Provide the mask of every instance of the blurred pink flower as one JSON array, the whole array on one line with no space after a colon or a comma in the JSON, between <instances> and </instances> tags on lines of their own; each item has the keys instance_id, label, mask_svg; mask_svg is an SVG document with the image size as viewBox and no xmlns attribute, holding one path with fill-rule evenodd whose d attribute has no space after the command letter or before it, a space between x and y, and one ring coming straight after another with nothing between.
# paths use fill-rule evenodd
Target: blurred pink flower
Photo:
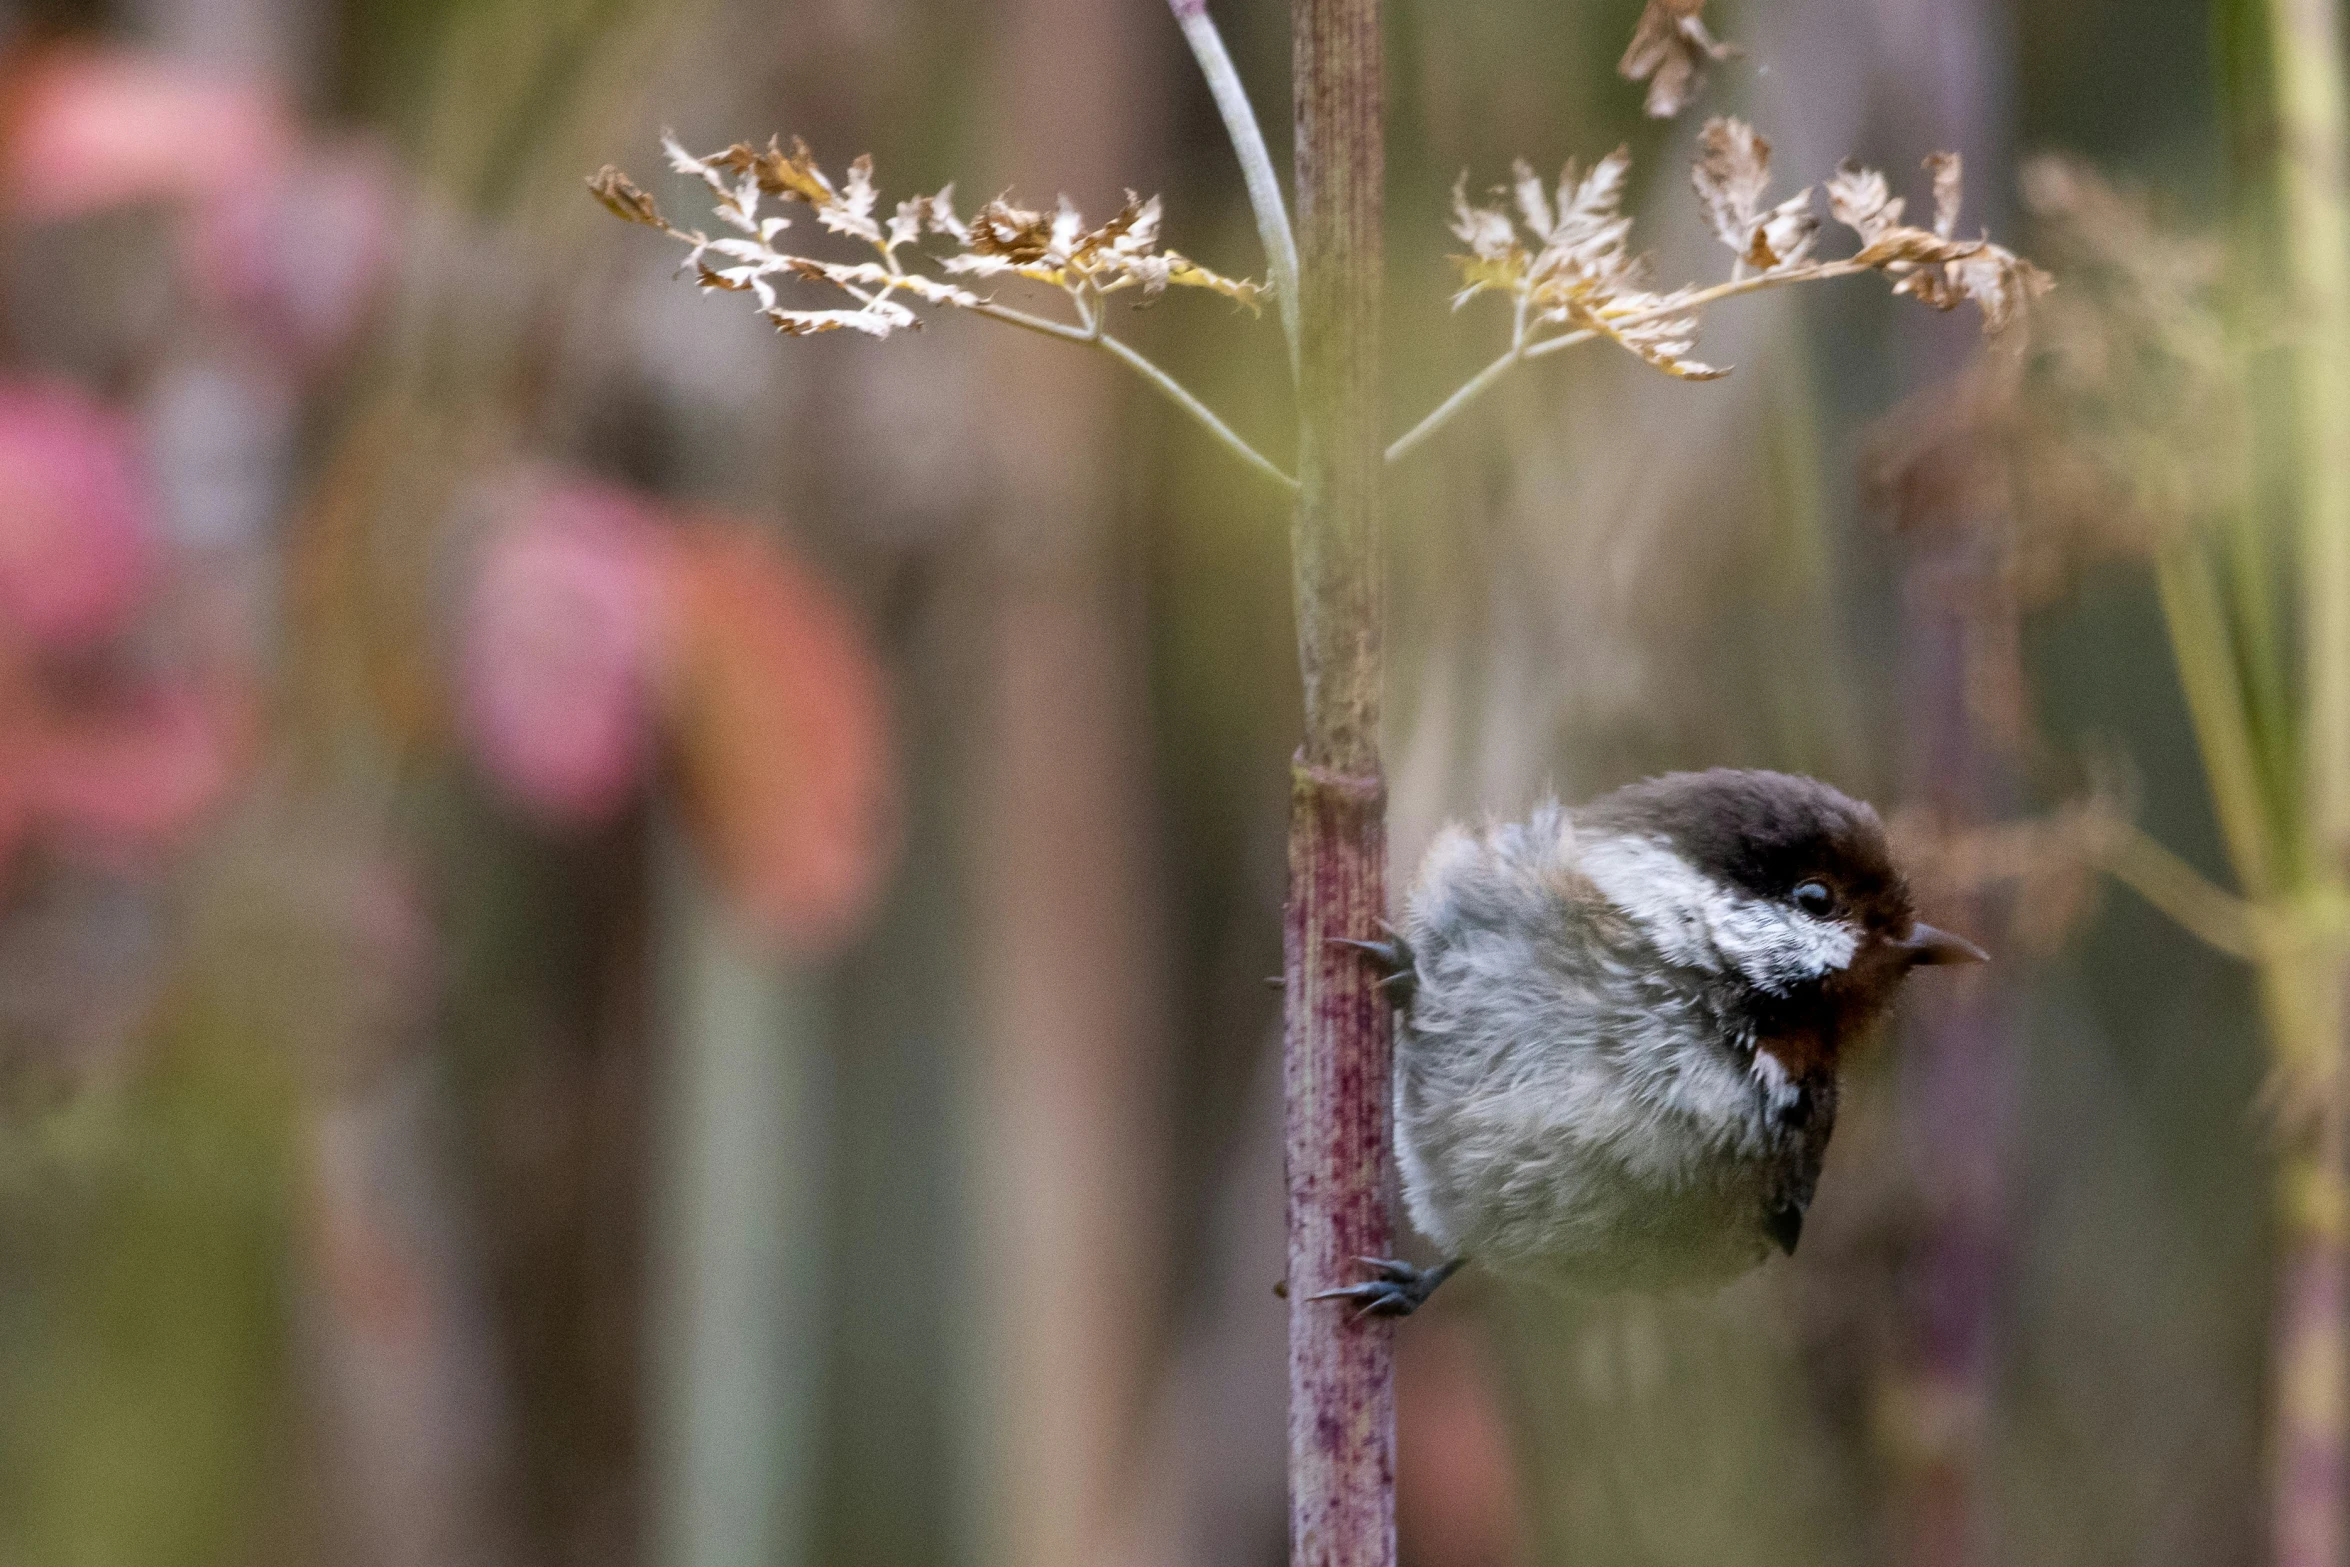
<instances>
[{"instance_id":1,"label":"blurred pink flower","mask_svg":"<svg viewBox=\"0 0 2350 1567\"><path fill-rule=\"evenodd\" d=\"M187 831L226 791L242 752L251 709L245 679L227 667L160 676L134 667L120 648L148 611L161 566L153 496L130 421L67 385L0 381L0 872L29 837L40 836L78 857L128 861L167 846Z\"/></svg>"},{"instance_id":2,"label":"blurred pink flower","mask_svg":"<svg viewBox=\"0 0 2350 1567\"><path fill-rule=\"evenodd\" d=\"M808 950L835 944L853 931L873 904L894 849L896 815L885 678L851 612L816 574L759 530L731 520L665 518L654 501L599 486L568 484L538 489L489 542L467 604L458 697L462 729L479 763L504 791L543 820L572 828L607 821L640 794L665 751L691 836L739 912L777 940Z\"/></svg>"},{"instance_id":3,"label":"blurred pink flower","mask_svg":"<svg viewBox=\"0 0 2350 1567\"><path fill-rule=\"evenodd\" d=\"M121 633L135 614L150 588L155 563L153 502L137 452L136 436L128 420L64 385L0 382L0 642L23 641L55 651L83 648Z\"/></svg>"},{"instance_id":4,"label":"blurred pink flower","mask_svg":"<svg viewBox=\"0 0 2350 1567\"><path fill-rule=\"evenodd\" d=\"M652 705L663 589L662 532L647 504L621 491L584 483L539 489L488 544L466 608L460 675L460 722L488 775L524 807L559 825L590 825L616 813L644 784L653 754Z\"/></svg>"},{"instance_id":5,"label":"blurred pink flower","mask_svg":"<svg viewBox=\"0 0 2350 1567\"><path fill-rule=\"evenodd\" d=\"M20 217L62 219L140 200L206 200L227 191L272 185L298 141L292 115L278 94L259 84L207 74L184 63L131 50L58 47L38 55L15 71L0 144L0 196Z\"/></svg>"},{"instance_id":6,"label":"blurred pink flower","mask_svg":"<svg viewBox=\"0 0 2350 1567\"><path fill-rule=\"evenodd\" d=\"M855 617L827 582L768 536L737 523L702 521L680 533L675 554L675 622L666 707L687 820L738 910L773 938L806 952L832 947L851 936L872 908L894 854L897 819L886 680Z\"/></svg>"},{"instance_id":7,"label":"blurred pink flower","mask_svg":"<svg viewBox=\"0 0 2350 1567\"><path fill-rule=\"evenodd\" d=\"M0 118L0 201L21 218L58 221L141 201L165 204L175 213L182 268L197 296L278 352L306 365L324 359L353 335L389 271L399 184L389 159L364 143L309 146L284 97L265 84L211 75L187 63L121 49L56 48L36 56L16 73Z\"/></svg>"},{"instance_id":8,"label":"blurred pink flower","mask_svg":"<svg viewBox=\"0 0 2350 1567\"><path fill-rule=\"evenodd\" d=\"M355 335L390 273L399 191L397 175L386 157L362 143L308 153L274 178L224 189L194 211L184 245L185 264L197 294L284 357L307 364L325 360Z\"/></svg>"},{"instance_id":9,"label":"blurred pink flower","mask_svg":"<svg viewBox=\"0 0 2350 1567\"><path fill-rule=\"evenodd\" d=\"M126 868L182 839L226 793L241 760L249 712L242 691L227 683L209 684L188 680L144 684L121 680L94 692L75 682L43 681L21 665L0 668L0 681L12 678L13 689L0 694L0 861L36 833L73 858Z\"/></svg>"}]
</instances>

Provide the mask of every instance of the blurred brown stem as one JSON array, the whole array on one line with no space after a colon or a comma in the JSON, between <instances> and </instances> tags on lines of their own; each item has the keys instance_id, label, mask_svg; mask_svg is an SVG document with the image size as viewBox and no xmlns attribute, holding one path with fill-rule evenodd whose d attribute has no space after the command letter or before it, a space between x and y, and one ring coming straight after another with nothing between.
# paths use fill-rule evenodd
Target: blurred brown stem
<instances>
[{"instance_id":1,"label":"blurred brown stem","mask_svg":"<svg viewBox=\"0 0 2350 1567\"><path fill-rule=\"evenodd\" d=\"M1379 756L1383 672L1378 413L1383 145L1382 49L1378 0L1297 0L1292 9L1300 282L1300 500L1293 527L1295 609L1304 695L1305 737L1294 769L1285 934L1291 1548L1295 1567L1386 1567L1394 1561L1392 1328L1384 1319L1356 1317L1343 1302L1308 1298L1359 1277L1356 1257L1389 1255L1392 1232L1383 1197L1389 1145L1391 1022L1369 966L1330 938L1373 936L1385 911L1384 789Z\"/></svg>"}]
</instances>

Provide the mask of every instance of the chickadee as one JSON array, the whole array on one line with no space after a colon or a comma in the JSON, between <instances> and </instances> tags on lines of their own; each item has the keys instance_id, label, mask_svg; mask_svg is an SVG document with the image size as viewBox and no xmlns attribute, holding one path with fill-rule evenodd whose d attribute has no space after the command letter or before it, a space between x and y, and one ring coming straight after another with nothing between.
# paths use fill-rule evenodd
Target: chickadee
<instances>
[{"instance_id":1,"label":"chickadee","mask_svg":"<svg viewBox=\"0 0 2350 1567\"><path fill-rule=\"evenodd\" d=\"M1353 942L1385 963L1398 1011L1394 1123L1403 1188L1414 1223L1452 1259L1428 1270L1371 1258L1372 1281L1326 1293L1377 1314L1406 1315L1471 1255L1497 1270L1587 1289L1672 1289L1720 1284L1797 1243L1837 1112L1839 1062L1917 966L1984 960L1973 944L1918 921L1876 812L1812 778L1720 769L1637 782L1572 811L1547 802L1522 823L1444 831L1429 849L1392 942Z\"/></svg>"}]
</instances>

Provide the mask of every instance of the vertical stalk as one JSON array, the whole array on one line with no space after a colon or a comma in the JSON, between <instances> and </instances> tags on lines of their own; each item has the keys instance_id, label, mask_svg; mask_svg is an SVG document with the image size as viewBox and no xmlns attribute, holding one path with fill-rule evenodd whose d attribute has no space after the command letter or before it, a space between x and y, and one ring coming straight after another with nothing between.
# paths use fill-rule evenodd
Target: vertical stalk
<instances>
[{"instance_id":1,"label":"vertical stalk","mask_svg":"<svg viewBox=\"0 0 2350 1567\"><path fill-rule=\"evenodd\" d=\"M2307 897L2302 907L2321 912L2307 933L2315 949L2287 979L2312 1027L2296 1086L2308 1091L2280 1169L2280 1287L2274 1329L2272 1546L2279 1567L2339 1567L2344 1554L2346 1458L2344 1364L2346 1247L2342 1085L2343 965L2330 912L2340 901L2350 837L2350 470L2342 444L2350 434L2350 184L2339 10L2335 0L2269 0L2268 26L2281 158L2279 188L2294 319L2304 324L2294 366L2303 589Z\"/></svg>"},{"instance_id":2,"label":"vertical stalk","mask_svg":"<svg viewBox=\"0 0 2350 1567\"><path fill-rule=\"evenodd\" d=\"M2001 981L1971 970L1916 996L1900 1059L1902 1110L1921 1212L1916 1254L1903 1276L1900 1353L1889 1382L1900 1410L1893 1493L1895 1554L1913 1567L1970 1567L1997 1557L1989 1419L1996 1397L1998 1330L2012 1246L2010 1170L2019 1055ZM1984 675L2020 665L2018 612L1988 540L2001 534L2006 499L1988 499L1950 546L1914 558L1907 573L1904 642L1905 799L1949 829L2005 817L2015 805L2014 720L1985 705ZM1895 123L1929 145L1958 147L1970 169L2008 169L2012 67L2007 9L1991 0L1878 0L1875 10L1885 34L1884 80L1906 84ZM1945 374L1957 374L1960 344L1912 319L1905 334L1912 353ZM1972 930L2004 935L2007 909L1979 891L1958 905Z\"/></svg>"},{"instance_id":3,"label":"vertical stalk","mask_svg":"<svg viewBox=\"0 0 2350 1567\"><path fill-rule=\"evenodd\" d=\"M1910 1278L1899 1389L1913 1417L1903 1435L1898 1496L1900 1552L1917 1567L1963 1567L1986 1559L1986 1429L1995 1373L1995 1333L2008 1257L2008 1139L2013 1116L2014 1048L1996 986L1970 972L1920 1002L1901 1068L1927 1218ZM2009 769L1969 707L1971 669L2007 650L1976 645L1974 639L2013 638L2012 618L1960 609L1997 593L1980 563L1956 551L1918 562L1911 570L1905 621L1913 719L1906 796L1945 824L1970 824L2001 816ZM2005 913L1979 894L1970 899L1969 929L1998 930Z\"/></svg>"},{"instance_id":4,"label":"vertical stalk","mask_svg":"<svg viewBox=\"0 0 2350 1567\"><path fill-rule=\"evenodd\" d=\"M2272 1334L2272 1560L2279 1567L2340 1567L2344 1549L2345 1409L2345 1269L2344 1135L2340 1093L2328 1084L2309 1124L2297 1129L2279 1167L2281 1248Z\"/></svg>"},{"instance_id":5,"label":"vertical stalk","mask_svg":"<svg viewBox=\"0 0 2350 1567\"><path fill-rule=\"evenodd\" d=\"M2295 319L2305 324L2293 367L2299 430L2298 469L2307 600L2307 777L2311 839L2328 882L2342 875L2340 855L2350 844L2350 469L2339 443L2350 429L2350 241L2350 169L2345 165L2350 119L2346 112L2337 0L2270 0L2271 49L2281 146L2280 192Z\"/></svg>"},{"instance_id":6,"label":"vertical stalk","mask_svg":"<svg viewBox=\"0 0 2350 1567\"><path fill-rule=\"evenodd\" d=\"M658 1006L665 1038L656 1195L659 1241L653 1260L652 1345L660 1371L650 1423L651 1549L657 1567L711 1567L742 1562L788 1567L811 1557L810 1504L819 1414L818 1345L800 1326L816 1319L823 1304L823 1065L827 1026L818 974L766 951L731 919L698 869L676 822L664 820L652 836L656 875Z\"/></svg>"},{"instance_id":7,"label":"vertical stalk","mask_svg":"<svg viewBox=\"0 0 2350 1567\"><path fill-rule=\"evenodd\" d=\"M979 1409L965 1424L967 1567L1099 1567L1138 1474L1133 1454L1163 1296L1161 1209L1167 1001L1153 916L1144 643L1115 475L1123 373L1107 357L1024 332L990 349L999 373L1030 390L991 419L972 459L986 472L977 727L965 831L977 1037L964 1113L974 1241L969 1266L977 1298L960 1312ZM997 0L985 103L1055 102L1067 119L988 115L989 164L1086 203L1115 192L1154 140L1150 13L1094 0Z\"/></svg>"},{"instance_id":8,"label":"vertical stalk","mask_svg":"<svg viewBox=\"0 0 2350 1567\"><path fill-rule=\"evenodd\" d=\"M1293 527L1295 608L1304 694L1305 737L1294 768L1285 939L1285 1138L1288 1186L1291 1558L1294 1567L1386 1567L1394 1561L1392 1327L1380 1318L1355 1319L1344 1303L1307 1297L1359 1277L1355 1257L1390 1253L1392 1233L1383 1195L1389 1150L1391 1023L1369 967L1329 938L1372 935L1385 912L1384 790L1379 753L1383 669L1378 410L1383 160L1382 48L1378 0L1296 0L1292 10L1300 283L1300 500Z\"/></svg>"}]
</instances>

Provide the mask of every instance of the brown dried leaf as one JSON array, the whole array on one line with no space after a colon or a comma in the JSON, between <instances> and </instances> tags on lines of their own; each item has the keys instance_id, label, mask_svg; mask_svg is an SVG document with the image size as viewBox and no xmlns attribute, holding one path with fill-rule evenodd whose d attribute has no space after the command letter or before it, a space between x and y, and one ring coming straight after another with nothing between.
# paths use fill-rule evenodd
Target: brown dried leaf
<instances>
[{"instance_id":1,"label":"brown dried leaf","mask_svg":"<svg viewBox=\"0 0 2350 1567\"><path fill-rule=\"evenodd\" d=\"M593 195L610 212L626 221L665 230L669 228L652 197L636 185L616 166L606 165L586 182Z\"/></svg>"},{"instance_id":2,"label":"brown dried leaf","mask_svg":"<svg viewBox=\"0 0 2350 1567\"><path fill-rule=\"evenodd\" d=\"M1930 231L1906 225L1896 225L1881 230L1850 259L1859 266L1880 269L1904 269L1953 261L1972 255L1982 247L1982 241L1964 242L1944 238Z\"/></svg>"},{"instance_id":3,"label":"brown dried leaf","mask_svg":"<svg viewBox=\"0 0 2350 1567\"><path fill-rule=\"evenodd\" d=\"M1596 330L1658 369L1684 380L1712 380L1728 375L1728 368L1709 365L1689 357L1695 347L1701 321L1700 308L1687 302L1694 290L1680 289L1664 296L1641 290L1623 289L1598 307L1579 312L1575 319Z\"/></svg>"},{"instance_id":4,"label":"brown dried leaf","mask_svg":"<svg viewBox=\"0 0 2350 1567\"><path fill-rule=\"evenodd\" d=\"M1617 71L1625 80L1650 82L1644 110L1650 117L1672 118L1702 86L1706 65L1743 54L1738 45L1713 39L1700 17L1705 0L1648 0Z\"/></svg>"},{"instance_id":5,"label":"brown dried leaf","mask_svg":"<svg viewBox=\"0 0 2350 1567\"><path fill-rule=\"evenodd\" d=\"M795 137L791 153L785 155L775 137L763 152L739 142L703 161L713 166L753 178L760 192L821 207L829 205L837 198L833 187L817 166L812 153L803 140Z\"/></svg>"},{"instance_id":6,"label":"brown dried leaf","mask_svg":"<svg viewBox=\"0 0 2350 1567\"><path fill-rule=\"evenodd\" d=\"M1741 119L1719 116L1708 119L1700 134L1701 155L1692 165L1691 180L1716 236L1735 253L1744 253L1769 181L1770 143Z\"/></svg>"},{"instance_id":7,"label":"brown dried leaf","mask_svg":"<svg viewBox=\"0 0 2350 1567\"><path fill-rule=\"evenodd\" d=\"M615 170L606 169L590 187L619 216L661 228L691 246L685 264L704 288L756 294L762 314L788 335L849 329L877 337L920 325L900 294L934 305L979 309L988 302L969 290L908 269L897 253L927 233L952 239L962 250L935 263L948 272L974 276L1013 275L1095 296L1136 288L1149 298L1174 285L1212 291L1258 310L1263 288L1249 280L1229 278L1157 245L1162 205L1130 191L1120 211L1091 230L1065 197L1050 214L1019 208L1003 197L987 204L970 226L955 215L951 187L898 203L885 223L875 217L880 200L869 155L854 159L837 187L796 137L788 154L776 139L763 151L741 142L709 157L695 157L667 135L663 142L673 168L701 179L712 193L716 212L740 237L678 231L662 220L649 199ZM881 259L847 264L785 253L774 246L790 220L779 214L761 216L763 196L812 205L822 228L869 244ZM772 280L779 277L829 285L854 297L856 308L803 310L784 307Z\"/></svg>"},{"instance_id":8,"label":"brown dried leaf","mask_svg":"<svg viewBox=\"0 0 2350 1567\"><path fill-rule=\"evenodd\" d=\"M1453 216L1450 229L1469 249L1472 256L1484 262L1505 263L1520 251L1510 217L1499 208L1478 206L1468 201L1466 184L1467 176L1465 171L1456 181L1452 194Z\"/></svg>"},{"instance_id":9,"label":"brown dried leaf","mask_svg":"<svg viewBox=\"0 0 2350 1567\"><path fill-rule=\"evenodd\" d=\"M1717 117L1708 121L1701 134L1701 157L1692 164L1692 182L1717 237L1744 263L1766 273L1807 259L1820 225L1811 210L1810 186L1771 209L1761 206L1769 181L1770 143L1740 119Z\"/></svg>"},{"instance_id":10,"label":"brown dried leaf","mask_svg":"<svg viewBox=\"0 0 2350 1567\"><path fill-rule=\"evenodd\" d=\"M1630 220L1620 217L1621 203L1628 187L1630 156L1628 146L1620 145L1579 179L1575 162L1571 160L1564 166L1559 186L1560 224L1547 238L1553 245L1579 247L1619 239L1629 231ZM1611 226L1620 231L1610 235Z\"/></svg>"},{"instance_id":11,"label":"brown dried leaf","mask_svg":"<svg viewBox=\"0 0 2350 1567\"><path fill-rule=\"evenodd\" d=\"M999 259L1017 267L1044 262L1052 251L1052 224L1043 212L1014 206L1001 196L986 203L972 218L967 244L973 255Z\"/></svg>"},{"instance_id":12,"label":"brown dried leaf","mask_svg":"<svg viewBox=\"0 0 2350 1567\"><path fill-rule=\"evenodd\" d=\"M1689 358L1698 332L1699 307L1686 301L1688 290L1666 297L1648 289L1644 263L1627 248L1632 221L1620 212L1629 172L1629 150L1620 147L1585 174L1571 161L1562 172L1553 203L1522 161L1514 167L1512 193L1523 235L1505 205L1479 206L1468 199L1465 175L1454 189L1452 231L1469 246L1469 253L1452 257L1464 284L1453 300L1456 308L1482 292L1503 292L1523 301L1530 322L1603 335L1667 374L1704 380L1727 373Z\"/></svg>"},{"instance_id":13,"label":"brown dried leaf","mask_svg":"<svg viewBox=\"0 0 2350 1567\"><path fill-rule=\"evenodd\" d=\"M1836 221L1854 230L1866 245L1899 224L1904 205L1903 199L1891 196L1884 174L1847 158L1826 184L1832 214Z\"/></svg>"},{"instance_id":14,"label":"brown dried leaf","mask_svg":"<svg viewBox=\"0 0 2350 1567\"><path fill-rule=\"evenodd\" d=\"M1936 234L1946 239L1953 237L1962 199L1962 158L1957 152L1937 152L1924 159L1924 166L1931 175L1936 214L1934 228Z\"/></svg>"},{"instance_id":15,"label":"brown dried leaf","mask_svg":"<svg viewBox=\"0 0 2350 1567\"><path fill-rule=\"evenodd\" d=\"M877 338L884 338L897 329L918 330L922 322L906 307L888 299L880 299L857 310L839 309L802 311L774 308L762 312L784 336L803 336L843 329L855 331Z\"/></svg>"},{"instance_id":16,"label":"brown dried leaf","mask_svg":"<svg viewBox=\"0 0 2350 1567\"><path fill-rule=\"evenodd\" d=\"M1985 237L1964 241L1954 237L1962 198L1961 161L1956 153L1937 153L1924 160L1933 182L1936 216L1932 231L1901 223L1904 201L1891 195L1883 175L1847 160L1830 183L1830 204L1836 218L1859 234L1864 243L1851 262L1882 271L1895 280L1894 290L1943 311L1970 300L1980 308L1986 333L2001 332L2054 283L2047 273Z\"/></svg>"},{"instance_id":17,"label":"brown dried leaf","mask_svg":"<svg viewBox=\"0 0 2350 1567\"><path fill-rule=\"evenodd\" d=\"M1983 330L1987 335L2002 332L2032 304L2054 286L2052 275L2001 246L1985 242L1971 255L1946 265L1945 274L1955 292L1975 303L1983 316Z\"/></svg>"}]
</instances>

